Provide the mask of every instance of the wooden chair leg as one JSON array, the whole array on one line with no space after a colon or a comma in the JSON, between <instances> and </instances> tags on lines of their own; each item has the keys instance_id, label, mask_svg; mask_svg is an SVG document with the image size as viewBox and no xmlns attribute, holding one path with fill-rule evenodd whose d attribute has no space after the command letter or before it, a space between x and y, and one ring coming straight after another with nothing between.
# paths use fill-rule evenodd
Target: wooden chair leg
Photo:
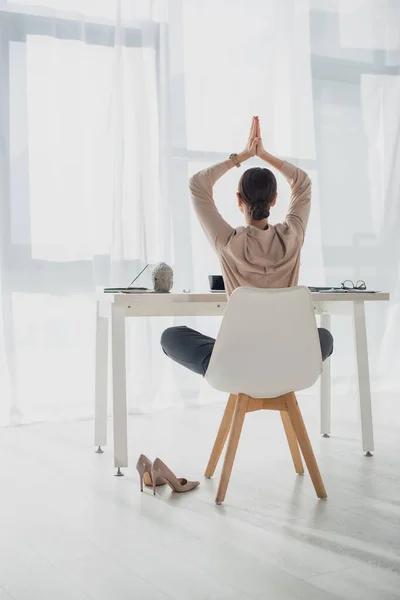
<instances>
[{"instance_id":1,"label":"wooden chair leg","mask_svg":"<svg viewBox=\"0 0 400 600\"><path fill-rule=\"evenodd\" d=\"M205 473L205 477L210 478L213 476L222 452L231 427L234 412L236 403L236 395L230 394L218 432L210 457Z\"/></svg>"},{"instance_id":2,"label":"wooden chair leg","mask_svg":"<svg viewBox=\"0 0 400 600\"><path fill-rule=\"evenodd\" d=\"M289 416L285 410L280 412L282 421L285 431L288 443L293 461L295 469L297 474L304 474L304 469L299 448L297 439L296 434L294 430Z\"/></svg>"},{"instance_id":3,"label":"wooden chair leg","mask_svg":"<svg viewBox=\"0 0 400 600\"><path fill-rule=\"evenodd\" d=\"M216 503L220 504L224 501L231 474L234 461L243 425L244 419L246 414L249 401L249 397L243 394L239 394L237 398L233 420L228 444L216 499Z\"/></svg>"},{"instance_id":4,"label":"wooden chair leg","mask_svg":"<svg viewBox=\"0 0 400 600\"><path fill-rule=\"evenodd\" d=\"M328 498L324 485L307 432L297 401L295 394L292 394L288 394L286 403L289 416L295 432L305 461L316 492L318 497L322 499Z\"/></svg>"}]
</instances>

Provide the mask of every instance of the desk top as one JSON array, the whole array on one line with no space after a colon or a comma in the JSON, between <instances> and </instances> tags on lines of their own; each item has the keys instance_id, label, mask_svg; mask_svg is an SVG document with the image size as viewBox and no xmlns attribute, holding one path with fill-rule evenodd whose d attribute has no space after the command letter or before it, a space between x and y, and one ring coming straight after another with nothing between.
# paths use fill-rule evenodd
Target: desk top
<instances>
[{"instance_id":1,"label":"desk top","mask_svg":"<svg viewBox=\"0 0 400 600\"><path fill-rule=\"evenodd\" d=\"M225 293L213 293L209 292L203 293L154 293L154 292L130 294L126 293L104 293L102 290L97 293L97 299L106 302L121 304L138 304L149 303L153 304L188 303L215 303L219 304L227 302L227 298ZM386 301L390 301L390 294L385 292L367 293L353 292L337 293L325 293L313 292L311 294L313 302L355 302Z\"/></svg>"}]
</instances>

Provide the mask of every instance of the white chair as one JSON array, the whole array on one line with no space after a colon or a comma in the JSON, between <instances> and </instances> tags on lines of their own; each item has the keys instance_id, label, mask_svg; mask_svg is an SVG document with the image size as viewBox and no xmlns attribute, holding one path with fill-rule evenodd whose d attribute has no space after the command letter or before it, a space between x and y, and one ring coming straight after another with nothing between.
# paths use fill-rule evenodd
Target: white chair
<instances>
[{"instance_id":1,"label":"white chair","mask_svg":"<svg viewBox=\"0 0 400 600\"><path fill-rule=\"evenodd\" d=\"M230 434L220 482L215 503L220 504L224 501L246 413L263 409L280 411L296 472L302 475L304 471L299 446L301 450L318 497L327 498L326 492L313 451L294 392L307 388L314 384L322 371L322 360L319 340L310 292L305 286L296 288L270 289L240 288L231 295L218 335L205 378L213 388L230 394L224 414L205 474L209 478L213 476L227 438Z\"/></svg>"}]
</instances>

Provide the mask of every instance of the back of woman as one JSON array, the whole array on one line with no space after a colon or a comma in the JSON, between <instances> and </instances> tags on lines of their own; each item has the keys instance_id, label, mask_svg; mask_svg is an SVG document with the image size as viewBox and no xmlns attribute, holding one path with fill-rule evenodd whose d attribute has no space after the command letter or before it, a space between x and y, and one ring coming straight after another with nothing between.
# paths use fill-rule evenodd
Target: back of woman
<instances>
[{"instance_id":1,"label":"back of woman","mask_svg":"<svg viewBox=\"0 0 400 600\"><path fill-rule=\"evenodd\" d=\"M311 181L307 174L290 163L279 159L265 151L261 140L259 118L254 116L246 149L239 154L231 154L229 159L197 173L190 179L190 190L195 211L209 241L219 257L226 290L229 296L237 287L279 288L296 286L298 282L301 250L303 244L310 211L311 195ZM223 219L214 202L213 187L216 181L234 167L240 167L242 163L256 155L283 174L291 187L290 205L284 221L275 225L269 223L270 210L277 202L277 186L275 176L268 168L252 168L244 172L239 182L237 196L238 206L244 217L246 226L234 228ZM176 362L204 376L207 369L216 340L187 327L171 327L162 334L161 343L164 352ZM333 352L333 338L327 330L319 329L322 358L326 359Z\"/></svg>"},{"instance_id":2,"label":"back of woman","mask_svg":"<svg viewBox=\"0 0 400 600\"><path fill-rule=\"evenodd\" d=\"M245 286L266 288L289 287L297 285L299 272L300 256L310 211L311 195L311 180L305 172L291 164L275 157L264 150L259 132L259 119L254 117L248 143L243 153L231 155L229 159L197 173L190 179L190 189L195 210L199 220L211 244L219 256L226 289L229 295L238 287ZM252 157L255 154L281 172L291 187L291 197L288 211L284 222L274 225L269 224L270 209L277 203L277 185L275 176L268 168L252 168L244 172L239 182L237 195L238 205L245 218L246 226L234 228L223 219L216 206L213 197L213 185L227 172Z\"/></svg>"}]
</instances>

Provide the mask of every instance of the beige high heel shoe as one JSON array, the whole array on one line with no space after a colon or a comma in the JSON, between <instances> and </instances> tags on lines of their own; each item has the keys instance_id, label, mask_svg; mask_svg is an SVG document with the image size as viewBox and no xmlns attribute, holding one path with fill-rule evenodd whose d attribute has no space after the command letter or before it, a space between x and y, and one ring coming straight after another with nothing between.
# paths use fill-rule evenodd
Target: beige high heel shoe
<instances>
[{"instance_id":1,"label":"beige high heel shoe","mask_svg":"<svg viewBox=\"0 0 400 600\"><path fill-rule=\"evenodd\" d=\"M153 487L152 470L152 463L145 455L141 454L137 462L136 468L139 474L140 478L140 484L141 492L143 492L143 483L149 487ZM163 480L156 480L156 486L165 485L166 482Z\"/></svg>"},{"instance_id":2,"label":"beige high heel shoe","mask_svg":"<svg viewBox=\"0 0 400 600\"><path fill-rule=\"evenodd\" d=\"M173 472L157 457L153 464L152 469L153 491L153 495L157 494L155 490L156 486L154 482L160 479L166 482L174 492L181 493L192 491L200 485L200 481L189 481L183 478L177 478Z\"/></svg>"},{"instance_id":3,"label":"beige high heel shoe","mask_svg":"<svg viewBox=\"0 0 400 600\"><path fill-rule=\"evenodd\" d=\"M143 492L143 484L148 487L153 487L152 470L153 463L143 454L141 454L137 462L136 468L139 474L140 478L140 482L141 492ZM158 478L156 480L156 486L162 486L166 485L166 480ZM186 480L182 479L177 480L186 484Z\"/></svg>"}]
</instances>

